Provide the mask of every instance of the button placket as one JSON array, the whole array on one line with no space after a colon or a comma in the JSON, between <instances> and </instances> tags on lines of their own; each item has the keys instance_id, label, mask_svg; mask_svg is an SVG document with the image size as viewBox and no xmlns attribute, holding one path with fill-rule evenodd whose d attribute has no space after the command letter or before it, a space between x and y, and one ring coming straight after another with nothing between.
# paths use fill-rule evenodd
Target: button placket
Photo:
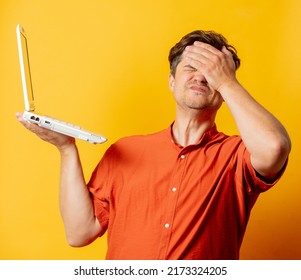
<instances>
[{"instance_id":1,"label":"button placket","mask_svg":"<svg viewBox=\"0 0 301 280\"><path fill-rule=\"evenodd\" d=\"M178 199L178 197L180 194L180 187L182 183L183 177L183 175L185 171L186 162L188 154L179 154L176 163L172 177L171 184L171 186L169 190L170 194L169 203L168 201L167 211L165 214L165 221L163 225L164 229L164 236L162 240L166 244L162 243L162 245L165 247L164 252L165 250L164 256L162 255L164 259L168 253L169 243L173 230L172 230L174 218L175 218Z\"/></svg>"}]
</instances>

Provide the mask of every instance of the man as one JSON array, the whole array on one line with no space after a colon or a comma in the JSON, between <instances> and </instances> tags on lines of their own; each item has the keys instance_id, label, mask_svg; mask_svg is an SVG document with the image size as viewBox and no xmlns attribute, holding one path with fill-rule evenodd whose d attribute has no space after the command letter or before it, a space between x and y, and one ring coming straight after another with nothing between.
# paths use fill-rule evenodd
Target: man
<instances>
[{"instance_id":1,"label":"man","mask_svg":"<svg viewBox=\"0 0 301 280\"><path fill-rule=\"evenodd\" d=\"M83 246L89 244L108 230L108 246L107 259L239 259L239 251L251 210L259 194L274 185L279 179L285 168L291 146L289 137L285 129L275 117L254 100L251 96L236 79L235 73L240 64L235 48L228 44L223 36L214 32L195 31L183 37L171 50L169 56L171 72L169 78L169 86L174 95L176 103L176 117L174 123L167 129L148 136L134 136L121 139L109 148L93 173L89 183L85 183L75 141L73 139L25 122L19 113L17 118L24 126L57 147L61 156L60 206L68 243L73 246ZM238 127L240 136L227 136L217 131L215 120L216 113L224 101L228 106Z\"/></svg>"}]
</instances>

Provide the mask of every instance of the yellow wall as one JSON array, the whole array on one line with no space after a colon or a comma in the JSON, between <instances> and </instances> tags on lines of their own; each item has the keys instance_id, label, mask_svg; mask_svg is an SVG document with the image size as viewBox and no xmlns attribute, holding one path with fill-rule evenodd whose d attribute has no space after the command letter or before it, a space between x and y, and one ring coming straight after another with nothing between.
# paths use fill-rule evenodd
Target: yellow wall
<instances>
[{"instance_id":1,"label":"yellow wall","mask_svg":"<svg viewBox=\"0 0 301 280\"><path fill-rule=\"evenodd\" d=\"M41 141L20 126L14 117L15 111L23 111L23 103L15 33L15 27L18 22L23 24L28 33L34 89L38 111L79 124L86 128L100 132L110 139L105 145L94 146L87 143L78 142L85 174L87 179L107 147L117 139L126 135L150 133L169 126L174 117L174 104L167 85L168 70L167 55L171 46L185 34L195 29L212 29L222 33L237 47L243 64L237 74L240 80L256 99L276 115L285 125L293 140L293 149L287 171L277 186L261 196L253 211L241 252L241 259L301 259L301 223L300 206L301 188L299 180L301 161L301 131L300 127L301 81L300 76L301 54L301 2L297 0L273 1L252 0L206 1L199 0L107 1L96 0L82 1L0 0L0 75L1 113L0 220L0 259L104 259L106 244L105 237L85 248L73 249L66 244L58 204L59 158L55 148ZM228 133L236 133L235 124L224 104L217 120L219 129Z\"/></svg>"}]
</instances>

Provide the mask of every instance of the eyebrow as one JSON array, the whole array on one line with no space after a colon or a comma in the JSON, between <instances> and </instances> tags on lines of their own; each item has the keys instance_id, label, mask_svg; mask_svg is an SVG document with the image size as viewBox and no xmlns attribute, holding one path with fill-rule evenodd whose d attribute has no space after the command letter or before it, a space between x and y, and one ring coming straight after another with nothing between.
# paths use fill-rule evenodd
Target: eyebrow
<instances>
[{"instance_id":1,"label":"eyebrow","mask_svg":"<svg viewBox=\"0 0 301 280\"><path fill-rule=\"evenodd\" d=\"M189 68L194 70L198 70L196 68L188 64L187 64L182 67L187 68Z\"/></svg>"}]
</instances>

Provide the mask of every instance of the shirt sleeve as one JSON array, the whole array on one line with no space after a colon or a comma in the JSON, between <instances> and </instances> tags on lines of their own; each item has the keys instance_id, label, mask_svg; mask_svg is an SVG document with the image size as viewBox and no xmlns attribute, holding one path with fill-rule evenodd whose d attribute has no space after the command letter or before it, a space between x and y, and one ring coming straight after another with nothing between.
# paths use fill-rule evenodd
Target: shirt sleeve
<instances>
[{"instance_id":1,"label":"shirt sleeve","mask_svg":"<svg viewBox=\"0 0 301 280\"><path fill-rule=\"evenodd\" d=\"M277 175L276 177L271 180L267 180L260 176L253 167L251 163L251 160L250 155L245 146L242 142L238 150L238 169L240 165L241 167L241 172L238 172L239 176L241 176L240 180L242 181L248 193L259 193L264 192L271 188L272 187L279 181L283 174L286 168L288 160L286 162L281 170Z\"/></svg>"}]
</instances>

